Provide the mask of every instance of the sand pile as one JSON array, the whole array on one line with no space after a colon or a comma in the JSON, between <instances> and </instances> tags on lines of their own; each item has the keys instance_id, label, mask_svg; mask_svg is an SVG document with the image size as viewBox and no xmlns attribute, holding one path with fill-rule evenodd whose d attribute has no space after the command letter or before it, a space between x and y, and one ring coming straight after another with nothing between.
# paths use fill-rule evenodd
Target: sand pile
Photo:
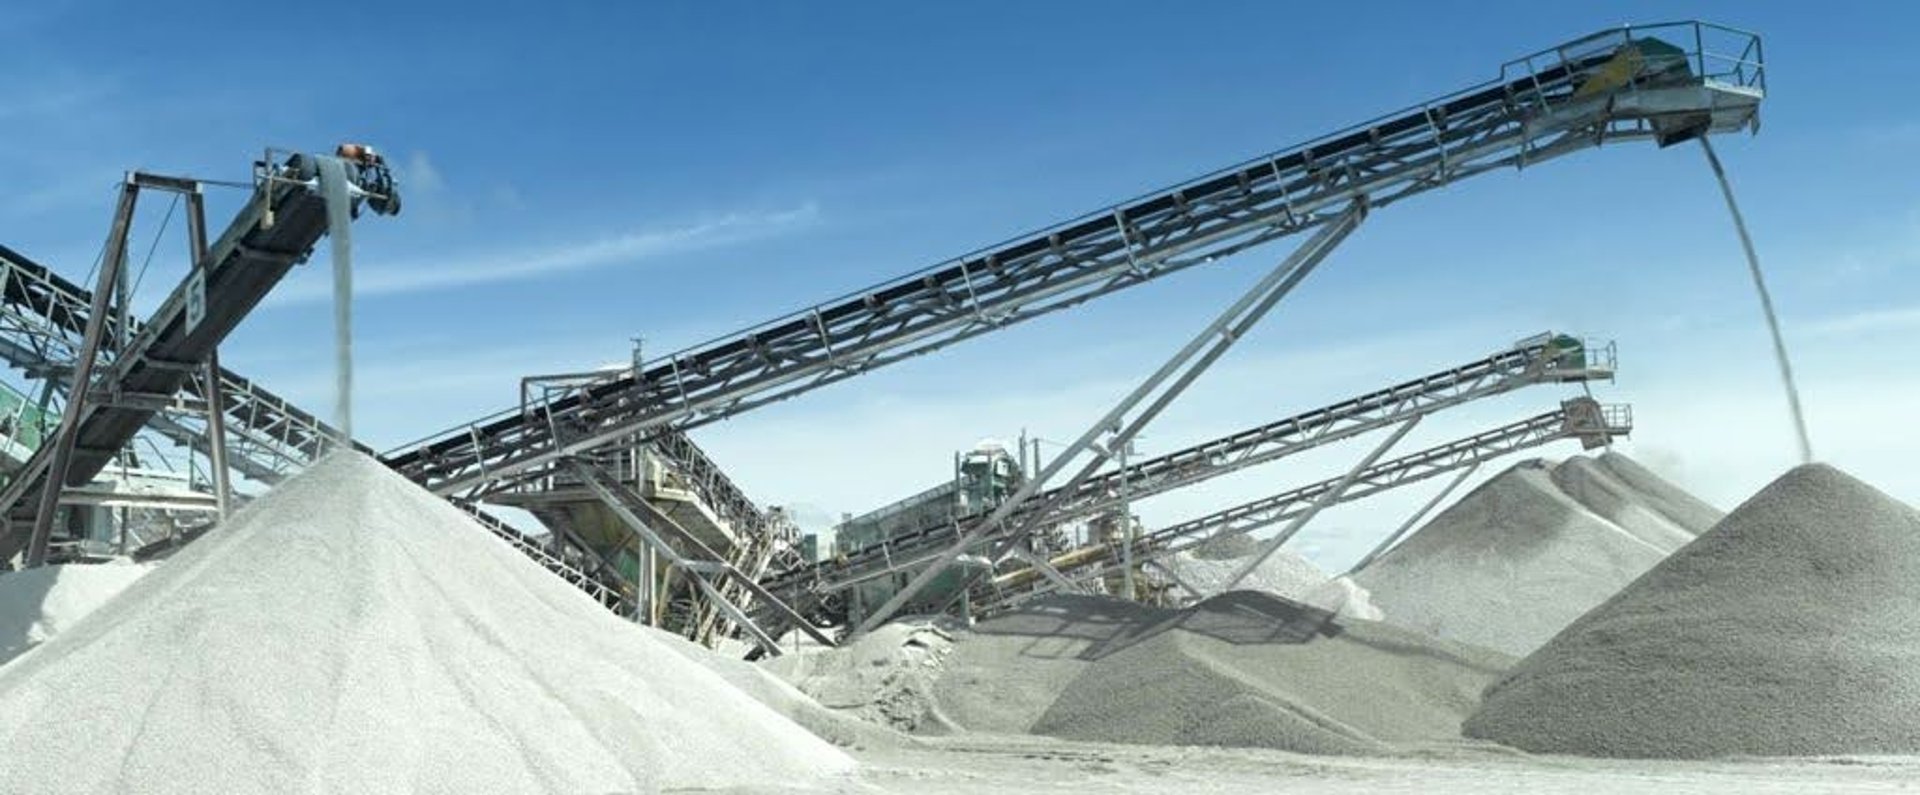
<instances>
[{"instance_id":1,"label":"sand pile","mask_svg":"<svg viewBox=\"0 0 1920 795\"><path fill-rule=\"evenodd\" d=\"M143 565L122 561L100 564L76 564L49 566L0 574L0 665L8 662L76 623L140 578L148 569Z\"/></svg>"},{"instance_id":2,"label":"sand pile","mask_svg":"<svg viewBox=\"0 0 1920 795\"><path fill-rule=\"evenodd\" d=\"M1566 629L1487 692L1485 704L1466 725L1467 733L1533 751L1603 756L1696 758L1735 755L1920 754L1920 512L1828 466L1797 467L1756 494L1710 531Z\"/></svg>"},{"instance_id":3,"label":"sand pile","mask_svg":"<svg viewBox=\"0 0 1920 795\"><path fill-rule=\"evenodd\" d=\"M1523 462L1492 478L1429 521L1395 548L1353 576L1390 622L1445 638L1523 656L1692 539L1697 526L1716 512L1618 454L1593 459L1581 457L1558 464L1538 459Z\"/></svg>"},{"instance_id":4,"label":"sand pile","mask_svg":"<svg viewBox=\"0 0 1920 795\"><path fill-rule=\"evenodd\" d=\"M801 784L831 777L851 767L849 758L644 632L634 629L473 524L465 515L362 455L333 456L256 501L68 631L0 671L0 741L8 750L0 792L635 792L667 786L717 787L773 780Z\"/></svg>"},{"instance_id":5,"label":"sand pile","mask_svg":"<svg viewBox=\"0 0 1920 795\"><path fill-rule=\"evenodd\" d=\"M1236 589L1267 593L1333 612L1344 618L1378 621L1384 614L1373 603L1367 591L1349 578L1331 576L1304 558L1284 549L1276 551L1243 579ZM1229 581L1257 551L1258 543L1244 536L1234 536L1246 540L1253 549L1237 550L1240 554L1227 554L1218 545L1210 544L1162 558L1155 562L1197 592L1196 600L1210 598L1226 592Z\"/></svg>"},{"instance_id":6,"label":"sand pile","mask_svg":"<svg viewBox=\"0 0 1920 795\"><path fill-rule=\"evenodd\" d=\"M855 749L888 748L910 744L911 740L888 726L862 719L846 712L828 708L765 668L738 657L704 647L677 634L642 626L641 631L652 635L681 655L711 670L736 688L819 737L835 745Z\"/></svg>"},{"instance_id":7,"label":"sand pile","mask_svg":"<svg viewBox=\"0 0 1920 795\"><path fill-rule=\"evenodd\" d=\"M1309 753L1368 753L1407 743L1440 742L1457 738L1462 719L1475 707L1479 692L1513 661L1503 655L1434 640L1373 621L1344 623L1328 612L1257 592L1237 590L1178 611L1138 607L1120 631L1086 650L1086 668L1061 691L1033 726L1034 732L1068 739L1163 745L1203 745L1274 748Z\"/></svg>"}]
</instances>

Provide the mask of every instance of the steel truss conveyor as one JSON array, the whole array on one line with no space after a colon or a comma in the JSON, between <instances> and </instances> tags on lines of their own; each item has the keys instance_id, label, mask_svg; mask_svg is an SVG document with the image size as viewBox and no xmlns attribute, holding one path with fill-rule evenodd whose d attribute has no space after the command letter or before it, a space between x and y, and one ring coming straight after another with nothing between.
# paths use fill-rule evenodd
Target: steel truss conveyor
<instances>
[{"instance_id":1,"label":"steel truss conveyor","mask_svg":"<svg viewBox=\"0 0 1920 795\"><path fill-rule=\"evenodd\" d=\"M1765 87L1758 36L1693 22L1605 31L1506 64L1493 81L894 280L597 380L526 410L510 410L395 449L383 457L389 465L438 494L472 498L559 470L561 459L716 420L1327 223L1357 202L1376 209L1486 171L1526 166L1607 143L1648 139L1664 145L1704 135L1754 128Z\"/></svg>"},{"instance_id":2,"label":"steel truss conveyor","mask_svg":"<svg viewBox=\"0 0 1920 795\"><path fill-rule=\"evenodd\" d=\"M1106 511L1126 500L1137 500L1408 421L1412 418L1537 384L1611 380L1617 365L1613 344L1585 342L1549 333L1533 337L1509 349L1373 392L1193 446L1090 478L1069 493L1065 488L1039 493L1003 524L1008 527L1027 525L1025 513L1044 509L1039 524L1054 525ZM991 512L983 512L897 536L847 553L844 557L775 576L768 585L778 593L803 588L828 592L884 574L917 567Z\"/></svg>"},{"instance_id":3,"label":"steel truss conveyor","mask_svg":"<svg viewBox=\"0 0 1920 795\"><path fill-rule=\"evenodd\" d=\"M1631 407L1619 404L1601 404L1588 397L1565 400L1559 409L1367 467L1350 480L1339 476L1140 534L1134 542L1131 559L1136 566L1228 536L1242 535L1292 519L1314 510L1323 497L1334 491L1333 504L1354 501L1563 439L1579 440L1584 449L1595 449L1632 433ZM996 577L975 595L975 606L989 610L1056 589L1037 569L1024 568ZM1119 544L1098 544L1056 556L1055 569L1083 581L1104 575L1124 565Z\"/></svg>"},{"instance_id":4,"label":"steel truss conveyor","mask_svg":"<svg viewBox=\"0 0 1920 795\"><path fill-rule=\"evenodd\" d=\"M85 336L72 376L73 384L57 441L42 445L0 495L9 520L7 532L0 535L0 557L18 548L25 525L37 525L29 562L39 555L50 505L41 492L83 485L100 472L159 412L171 404L213 354L220 343L295 264L304 260L329 228L328 179L367 183L339 186L355 213L365 197L378 212L398 210L384 166L366 169L304 154L292 154L283 162L263 162L255 190L223 235L197 254L188 276L137 331L108 319L116 308L96 289L84 320ZM142 187L183 190L183 182L135 174L124 182L108 250L109 262L123 255L135 197ZM102 283L112 288L119 263L102 265Z\"/></svg>"},{"instance_id":5,"label":"steel truss conveyor","mask_svg":"<svg viewBox=\"0 0 1920 795\"><path fill-rule=\"evenodd\" d=\"M5 246L0 246L0 357L30 378L50 380L66 391L71 366L81 346L92 299L91 292ZM229 445L229 465L248 478L270 485L313 462L339 433L317 417L232 371L221 369L219 377ZM178 445L191 448L204 447L208 436L205 425L190 412L160 411L149 418L148 427ZM205 394L199 379L188 379L179 396L182 403L205 404ZM145 323L131 322L135 335L144 329ZM109 334L117 334L116 319L109 319Z\"/></svg>"}]
</instances>

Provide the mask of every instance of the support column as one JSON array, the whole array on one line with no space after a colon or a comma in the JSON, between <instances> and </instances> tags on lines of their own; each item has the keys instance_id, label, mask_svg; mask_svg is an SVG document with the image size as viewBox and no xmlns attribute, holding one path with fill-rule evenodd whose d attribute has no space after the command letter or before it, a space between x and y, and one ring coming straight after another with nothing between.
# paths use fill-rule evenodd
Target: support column
<instances>
[{"instance_id":1,"label":"support column","mask_svg":"<svg viewBox=\"0 0 1920 795\"><path fill-rule=\"evenodd\" d=\"M77 440L77 430L91 396L92 372L107 330L109 316L113 309L111 303L121 281L120 273L125 267L126 245L138 193L138 187L130 177L124 180L92 299L85 333L75 366L68 401L64 408L44 477L42 490L25 561L28 568L45 564L55 516ZM24 481L35 476L32 471L23 471L16 476Z\"/></svg>"},{"instance_id":2,"label":"support column","mask_svg":"<svg viewBox=\"0 0 1920 795\"><path fill-rule=\"evenodd\" d=\"M227 459L228 450L226 440L224 394L217 348L210 352L203 370L204 390L208 415L209 458L218 515L223 522L231 513L231 475ZM193 191L186 194L187 230L193 268L203 268L208 254L203 199L199 186L196 182Z\"/></svg>"}]
</instances>

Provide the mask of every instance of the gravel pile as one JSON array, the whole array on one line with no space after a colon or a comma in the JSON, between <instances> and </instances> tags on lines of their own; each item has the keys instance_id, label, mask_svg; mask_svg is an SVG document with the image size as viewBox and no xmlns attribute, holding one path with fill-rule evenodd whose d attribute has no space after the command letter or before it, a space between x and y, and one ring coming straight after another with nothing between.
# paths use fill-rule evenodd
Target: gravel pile
<instances>
[{"instance_id":1,"label":"gravel pile","mask_svg":"<svg viewBox=\"0 0 1920 795\"><path fill-rule=\"evenodd\" d=\"M1059 696L1086 668L1099 649L1129 634L1159 611L1113 597L1059 594L1037 599L955 634L955 645L934 688L940 711L957 727L978 732L1033 734L1036 724Z\"/></svg>"},{"instance_id":2,"label":"gravel pile","mask_svg":"<svg viewBox=\"0 0 1920 795\"><path fill-rule=\"evenodd\" d=\"M627 792L832 780L851 767L851 759L646 633L630 626L479 528L461 512L362 455L337 453L253 503L77 625L0 671L1 792L77 793L252 792Z\"/></svg>"},{"instance_id":3,"label":"gravel pile","mask_svg":"<svg viewBox=\"0 0 1920 795\"><path fill-rule=\"evenodd\" d=\"M1654 475L1623 455L1610 452L1596 458L1577 456L1552 467L1550 476L1560 490L1590 512L1656 545L1677 549L1708 530L1723 517L1723 513Z\"/></svg>"},{"instance_id":4,"label":"gravel pile","mask_svg":"<svg viewBox=\"0 0 1920 795\"><path fill-rule=\"evenodd\" d=\"M73 564L49 566L0 574L0 664L4 664L70 627L133 583L148 571L147 566L123 561L101 564Z\"/></svg>"},{"instance_id":5,"label":"gravel pile","mask_svg":"<svg viewBox=\"0 0 1920 795\"><path fill-rule=\"evenodd\" d=\"M1617 757L1702 758L1737 755L1920 754L1920 527L1920 512L1828 466L1811 465L1795 468L1756 494L1707 533L1566 629L1487 691L1485 703L1466 725L1466 733L1531 751Z\"/></svg>"},{"instance_id":6,"label":"gravel pile","mask_svg":"<svg viewBox=\"0 0 1920 795\"><path fill-rule=\"evenodd\" d=\"M1083 670L1061 689L1032 727L1034 733L1078 740L1161 745L1197 745L1271 748L1307 753L1377 753L1399 745L1457 740L1462 719L1475 707L1480 692L1513 661L1504 655L1431 639L1381 623L1340 621L1332 613L1258 592L1236 590L1177 611L1134 607L1118 626L1109 624L1117 611L1083 603L1050 605L1070 617L1087 615L1068 624L1093 623L1104 636L1082 651ZM1017 675L1019 661L1009 661L1008 675Z\"/></svg>"},{"instance_id":7,"label":"gravel pile","mask_svg":"<svg viewBox=\"0 0 1920 795\"><path fill-rule=\"evenodd\" d=\"M955 728L938 707L933 685L941 675L945 657L950 653L954 642L949 631L955 623L945 619L905 619L886 624L840 648L818 648L761 661L761 669L784 681L821 706L869 723L903 732L944 735Z\"/></svg>"},{"instance_id":8,"label":"gravel pile","mask_svg":"<svg viewBox=\"0 0 1920 795\"><path fill-rule=\"evenodd\" d=\"M1578 458L1559 464L1537 459L1523 462L1492 478L1443 511L1386 554L1353 576L1388 621L1437 636L1523 657L1574 620L1695 537L1694 528L1715 512L1617 454L1594 459Z\"/></svg>"}]
</instances>

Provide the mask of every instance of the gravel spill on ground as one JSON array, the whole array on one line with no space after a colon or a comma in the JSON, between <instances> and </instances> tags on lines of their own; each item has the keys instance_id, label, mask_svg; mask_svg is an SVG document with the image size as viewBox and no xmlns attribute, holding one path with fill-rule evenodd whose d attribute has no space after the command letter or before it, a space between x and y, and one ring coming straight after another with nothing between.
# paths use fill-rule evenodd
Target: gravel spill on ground
<instances>
[{"instance_id":1,"label":"gravel spill on ground","mask_svg":"<svg viewBox=\"0 0 1920 795\"><path fill-rule=\"evenodd\" d=\"M128 561L115 561L101 564L71 564L48 566L0 574L0 666L8 662L70 627L118 594L148 571L148 567Z\"/></svg>"},{"instance_id":2,"label":"gravel spill on ground","mask_svg":"<svg viewBox=\"0 0 1920 795\"><path fill-rule=\"evenodd\" d=\"M256 792L644 792L666 787L725 787L771 781L799 784L837 779L853 766L846 755L611 613L487 533L456 509L363 455L335 454L256 501L74 627L0 671L0 741L7 749L0 792L79 793Z\"/></svg>"},{"instance_id":3,"label":"gravel spill on ground","mask_svg":"<svg viewBox=\"0 0 1920 795\"><path fill-rule=\"evenodd\" d=\"M1441 637L1521 656L1534 650L1583 613L1609 597L1693 537L1690 527L1712 511L1618 455L1595 460L1579 457L1561 465L1539 459L1522 462L1492 478L1444 510L1386 554L1353 576L1389 622Z\"/></svg>"},{"instance_id":4,"label":"gravel spill on ground","mask_svg":"<svg viewBox=\"0 0 1920 795\"><path fill-rule=\"evenodd\" d=\"M1920 754L1920 525L1920 512L1826 465L1796 467L1752 497L1707 533L1567 628L1488 691L1484 704L1465 727L1468 734L1532 751L1619 757L1702 758L1739 755Z\"/></svg>"}]
</instances>

